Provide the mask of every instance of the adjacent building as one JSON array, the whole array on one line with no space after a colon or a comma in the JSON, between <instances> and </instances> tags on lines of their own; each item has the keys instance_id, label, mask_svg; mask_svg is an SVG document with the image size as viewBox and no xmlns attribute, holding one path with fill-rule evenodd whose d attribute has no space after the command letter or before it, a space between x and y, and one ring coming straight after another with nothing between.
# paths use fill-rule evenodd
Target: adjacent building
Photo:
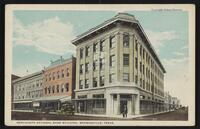
<instances>
[{"instance_id":1,"label":"adjacent building","mask_svg":"<svg viewBox=\"0 0 200 129\"><path fill-rule=\"evenodd\" d=\"M12 81L13 85L14 92L13 95L13 103L14 109L24 110L28 110L33 109L32 101L35 99L39 98L43 96L43 79L42 72L40 71L35 73L16 79Z\"/></svg>"},{"instance_id":2,"label":"adjacent building","mask_svg":"<svg viewBox=\"0 0 200 129\"><path fill-rule=\"evenodd\" d=\"M76 51L76 78L75 101L76 112L79 113L95 114L116 115L120 114L126 106L130 115L159 112L164 110L164 73L166 72L149 40L139 22L134 16L126 13L119 13L114 17L80 35L71 42L77 46Z\"/></svg>"},{"instance_id":3,"label":"adjacent building","mask_svg":"<svg viewBox=\"0 0 200 129\"><path fill-rule=\"evenodd\" d=\"M12 111L14 108L14 104L13 103L14 97L13 96L14 94L13 81L21 77L18 76L13 74L11 76L11 83L12 81L11 88L11 104L12 102L11 107Z\"/></svg>"},{"instance_id":4,"label":"adjacent building","mask_svg":"<svg viewBox=\"0 0 200 129\"><path fill-rule=\"evenodd\" d=\"M43 97L34 100L34 105L41 109L47 108L53 111L59 110L63 103L66 103L67 101L71 101L71 100L74 96L74 91L73 93L75 86L75 78L76 58L72 56L72 57L68 59L64 59L63 57L59 57L61 58L54 61L51 61L51 62L50 66L49 66L43 70Z\"/></svg>"},{"instance_id":5,"label":"adjacent building","mask_svg":"<svg viewBox=\"0 0 200 129\"><path fill-rule=\"evenodd\" d=\"M165 111L169 111L172 110L172 98L170 94L168 93L170 92L165 92L165 94L164 98L165 96L164 101L165 107Z\"/></svg>"},{"instance_id":6,"label":"adjacent building","mask_svg":"<svg viewBox=\"0 0 200 129\"><path fill-rule=\"evenodd\" d=\"M176 97L172 97L172 109L174 110L180 108L180 100Z\"/></svg>"}]
</instances>

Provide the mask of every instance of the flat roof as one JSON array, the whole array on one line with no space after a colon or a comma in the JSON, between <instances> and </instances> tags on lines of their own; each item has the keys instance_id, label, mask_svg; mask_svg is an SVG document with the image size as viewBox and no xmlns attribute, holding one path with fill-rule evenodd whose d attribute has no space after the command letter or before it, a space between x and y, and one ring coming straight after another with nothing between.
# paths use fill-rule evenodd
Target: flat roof
<instances>
[{"instance_id":1,"label":"flat roof","mask_svg":"<svg viewBox=\"0 0 200 129\"><path fill-rule=\"evenodd\" d=\"M13 84L14 83L27 79L41 74L42 76L42 71L38 71L40 72L37 72L24 76L17 79L13 80Z\"/></svg>"},{"instance_id":2,"label":"flat roof","mask_svg":"<svg viewBox=\"0 0 200 129\"><path fill-rule=\"evenodd\" d=\"M51 63L47 68L46 66L45 70L49 69L62 65L69 63L71 63L73 59L77 59L73 56L72 57L65 59L62 57L54 61L51 61Z\"/></svg>"}]
</instances>

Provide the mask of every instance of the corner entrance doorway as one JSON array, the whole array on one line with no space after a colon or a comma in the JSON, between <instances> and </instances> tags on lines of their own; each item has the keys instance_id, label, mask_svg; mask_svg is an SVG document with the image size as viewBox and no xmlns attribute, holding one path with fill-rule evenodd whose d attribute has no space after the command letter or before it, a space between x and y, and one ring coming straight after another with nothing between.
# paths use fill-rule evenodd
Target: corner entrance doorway
<instances>
[{"instance_id":1,"label":"corner entrance doorway","mask_svg":"<svg viewBox=\"0 0 200 129\"><path fill-rule=\"evenodd\" d=\"M120 113L123 113L125 105L128 109L127 103L127 100L125 99L121 99L120 102Z\"/></svg>"}]
</instances>

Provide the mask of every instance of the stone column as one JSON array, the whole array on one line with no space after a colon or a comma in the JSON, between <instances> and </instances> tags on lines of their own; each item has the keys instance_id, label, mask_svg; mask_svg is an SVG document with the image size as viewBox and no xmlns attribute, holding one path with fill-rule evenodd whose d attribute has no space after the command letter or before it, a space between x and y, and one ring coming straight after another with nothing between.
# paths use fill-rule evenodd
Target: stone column
<instances>
[{"instance_id":1,"label":"stone column","mask_svg":"<svg viewBox=\"0 0 200 129\"><path fill-rule=\"evenodd\" d=\"M78 109L77 106L77 100L75 100L74 103L74 108L75 112L79 112L76 110Z\"/></svg>"},{"instance_id":2,"label":"stone column","mask_svg":"<svg viewBox=\"0 0 200 129\"><path fill-rule=\"evenodd\" d=\"M119 58L120 56L119 60L120 64L119 62L119 72L120 70L119 74L120 78L119 76L119 81L122 82L123 82L123 72L124 68L123 63L123 52L124 54L123 49L124 51L123 42L123 34L121 31L120 36L119 52L118 50L119 54L120 52Z\"/></svg>"},{"instance_id":3,"label":"stone column","mask_svg":"<svg viewBox=\"0 0 200 129\"><path fill-rule=\"evenodd\" d=\"M115 50L116 56L115 70L116 76L116 80L119 81L120 79L120 75L121 69L119 69L121 64L117 62L120 62L120 57L121 45L120 47L121 41L121 33L118 32L116 35L116 52Z\"/></svg>"},{"instance_id":4,"label":"stone column","mask_svg":"<svg viewBox=\"0 0 200 129\"><path fill-rule=\"evenodd\" d=\"M129 62L130 74L130 82L133 82L134 70L134 64L133 60L134 56L133 51L134 53L134 48L133 44L134 46L133 41L134 40L132 35L134 34L130 34L129 38L130 36L129 45L129 52L130 50L129 54L130 54L129 58Z\"/></svg>"},{"instance_id":5,"label":"stone column","mask_svg":"<svg viewBox=\"0 0 200 129\"><path fill-rule=\"evenodd\" d=\"M76 48L76 85L75 89L78 90L79 88L79 77L80 71L79 66L80 64L79 65L80 57L79 59L80 55L79 52L80 54L80 49L78 48Z\"/></svg>"},{"instance_id":6,"label":"stone column","mask_svg":"<svg viewBox=\"0 0 200 129\"><path fill-rule=\"evenodd\" d=\"M140 95L139 94L135 96L135 114L138 115L140 114L140 98L139 97Z\"/></svg>"},{"instance_id":7,"label":"stone column","mask_svg":"<svg viewBox=\"0 0 200 129\"><path fill-rule=\"evenodd\" d=\"M112 95L108 94L106 94L106 115L108 115L112 114L112 109L113 111L112 104Z\"/></svg>"},{"instance_id":8,"label":"stone column","mask_svg":"<svg viewBox=\"0 0 200 129\"><path fill-rule=\"evenodd\" d=\"M93 45L92 43L89 47L90 47L89 51L90 49L89 56L89 88L92 88L93 86L93 57L94 59L93 55L94 57L93 49Z\"/></svg>"},{"instance_id":9,"label":"stone column","mask_svg":"<svg viewBox=\"0 0 200 129\"><path fill-rule=\"evenodd\" d=\"M120 94L117 94L117 114L120 115Z\"/></svg>"},{"instance_id":10,"label":"stone column","mask_svg":"<svg viewBox=\"0 0 200 129\"><path fill-rule=\"evenodd\" d=\"M109 83L109 77L110 71L109 73L110 65L110 37L108 37L107 39L106 37L105 44L105 50L104 54L105 58L105 75L104 73L105 77L105 85L106 87Z\"/></svg>"},{"instance_id":11,"label":"stone column","mask_svg":"<svg viewBox=\"0 0 200 129\"><path fill-rule=\"evenodd\" d=\"M132 97L131 101L132 99L131 104L131 108L132 106L131 110L131 114L134 115L135 115L135 95L134 94L131 95Z\"/></svg>"}]
</instances>

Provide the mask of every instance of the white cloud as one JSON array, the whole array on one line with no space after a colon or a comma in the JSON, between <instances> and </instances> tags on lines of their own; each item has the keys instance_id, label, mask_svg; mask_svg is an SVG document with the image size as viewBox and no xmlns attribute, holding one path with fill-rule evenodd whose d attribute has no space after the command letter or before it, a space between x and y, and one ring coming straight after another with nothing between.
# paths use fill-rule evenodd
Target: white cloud
<instances>
[{"instance_id":1,"label":"white cloud","mask_svg":"<svg viewBox=\"0 0 200 129\"><path fill-rule=\"evenodd\" d=\"M186 53L178 52L173 52L174 55L179 56L184 56L185 54Z\"/></svg>"},{"instance_id":2,"label":"white cloud","mask_svg":"<svg viewBox=\"0 0 200 129\"><path fill-rule=\"evenodd\" d=\"M151 43L154 47L157 52L159 52L159 48L165 46L163 45L168 42L165 41L171 41L169 40L177 39L179 37L177 33L174 31L170 31L156 32L149 30L147 30L145 31Z\"/></svg>"},{"instance_id":3,"label":"white cloud","mask_svg":"<svg viewBox=\"0 0 200 129\"><path fill-rule=\"evenodd\" d=\"M186 46L184 46L179 49L183 50L188 49L188 45Z\"/></svg>"},{"instance_id":4,"label":"white cloud","mask_svg":"<svg viewBox=\"0 0 200 129\"><path fill-rule=\"evenodd\" d=\"M23 65L15 66L15 68L13 68L13 74L23 77L21 76L25 76L31 74L35 72L40 71L45 67L43 66L48 66L48 64L40 63L30 63L32 64L27 64Z\"/></svg>"},{"instance_id":5,"label":"white cloud","mask_svg":"<svg viewBox=\"0 0 200 129\"><path fill-rule=\"evenodd\" d=\"M71 44L71 40L76 37L73 34L73 26L70 22L66 22L64 23L57 17L52 17L54 18L47 19L39 22L35 22L31 24L25 25L18 19L14 17L14 34L13 39L14 45L20 45L31 46L35 48L36 50L52 54L61 55L68 53L75 53L75 46Z\"/></svg>"}]
</instances>

